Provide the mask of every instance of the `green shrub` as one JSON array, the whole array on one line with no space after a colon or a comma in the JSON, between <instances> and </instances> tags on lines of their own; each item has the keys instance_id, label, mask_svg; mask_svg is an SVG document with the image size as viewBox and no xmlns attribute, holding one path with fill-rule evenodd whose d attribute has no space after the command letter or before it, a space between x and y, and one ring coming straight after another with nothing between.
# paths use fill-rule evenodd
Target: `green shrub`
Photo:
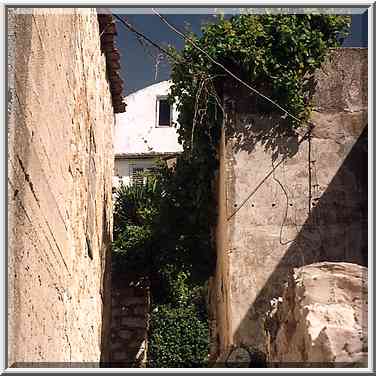
<instances>
[{"instance_id":1,"label":"green shrub","mask_svg":"<svg viewBox=\"0 0 376 376\"><path fill-rule=\"evenodd\" d=\"M112 259L113 269L118 272L125 271L132 272L132 275L137 276L143 276L149 273L150 269L150 250L152 239L152 230L146 226L127 225L118 235L113 243L113 248Z\"/></svg>"},{"instance_id":2,"label":"green shrub","mask_svg":"<svg viewBox=\"0 0 376 376\"><path fill-rule=\"evenodd\" d=\"M158 218L161 194L159 187L157 178L152 176L148 176L145 184L128 186L122 185L118 188L115 194L114 217L114 235L112 259L113 270L120 272L126 272L131 273L135 278L139 277L143 277L149 274L151 269L151 254L153 250L153 241L155 237L157 216Z\"/></svg>"},{"instance_id":3,"label":"green shrub","mask_svg":"<svg viewBox=\"0 0 376 376\"><path fill-rule=\"evenodd\" d=\"M268 96L301 120L306 120L310 112L310 103L313 92L313 74L323 63L329 48L338 47L343 39L347 35L350 23L349 16L321 14L267 14L255 15L243 14L226 19L222 18L216 23L205 25L202 38L191 37L199 47L242 79ZM217 106L210 81L223 83L229 77L219 66L215 64L204 54L187 42L182 52L175 51L177 58L172 64L172 76L173 84L171 97L178 98L179 122L180 126L179 131L182 143L186 143L187 149L191 147L194 108L198 105L195 100L199 99L198 108L203 109ZM256 95L258 110L268 113L277 111L283 113L270 103ZM208 133L214 119L208 111L200 123L196 125L196 130L204 127ZM202 144L202 137L199 133L194 139L199 149ZM289 122L294 128L301 125L290 117ZM208 93L203 95L202 84Z\"/></svg>"},{"instance_id":4,"label":"green shrub","mask_svg":"<svg viewBox=\"0 0 376 376\"><path fill-rule=\"evenodd\" d=\"M151 326L149 336L149 351L150 367L203 367L207 362L209 338L208 331L208 319L205 295L205 282L214 262L207 255L212 249L208 244L210 233L208 218L201 216L198 210L201 200L189 195L185 188L191 184L190 167L180 170L170 170L161 165L154 177L150 177L145 186L123 186L116 192L115 203L113 257L113 268L115 272L131 275L135 280L148 277L151 282L152 308Z\"/></svg>"},{"instance_id":5,"label":"green shrub","mask_svg":"<svg viewBox=\"0 0 376 376\"><path fill-rule=\"evenodd\" d=\"M115 192L114 217L114 239L129 225L151 225L158 212L158 208L161 194L157 177L148 174L145 184L127 186L122 184Z\"/></svg>"},{"instance_id":6,"label":"green shrub","mask_svg":"<svg viewBox=\"0 0 376 376\"><path fill-rule=\"evenodd\" d=\"M156 305L151 315L150 325L149 346L149 366L161 368L176 367L206 367L208 359L209 333L208 322L206 318L201 316L194 304L185 306L173 307L169 305Z\"/></svg>"},{"instance_id":7,"label":"green shrub","mask_svg":"<svg viewBox=\"0 0 376 376\"><path fill-rule=\"evenodd\" d=\"M170 304L175 307L185 305L187 304L190 296L190 289L189 282L190 274L187 269L183 267L179 270L177 266L173 264L168 264L161 267L159 271L159 284L158 288L153 293L153 301L157 304Z\"/></svg>"}]
</instances>

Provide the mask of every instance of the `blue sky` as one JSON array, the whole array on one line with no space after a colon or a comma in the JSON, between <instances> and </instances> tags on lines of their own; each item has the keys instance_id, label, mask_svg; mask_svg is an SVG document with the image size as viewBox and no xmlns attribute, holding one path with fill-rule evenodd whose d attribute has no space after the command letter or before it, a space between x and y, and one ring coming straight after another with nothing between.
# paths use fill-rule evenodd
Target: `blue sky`
<instances>
[{"instance_id":1,"label":"blue sky","mask_svg":"<svg viewBox=\"0 0 376 376\"><path fill-rule=\"evenodd\" d=\"M117 28L118 32L117 45L121 54L121 72L125 87L124 94L127 95L135 91L158 82L168 79L170 73L168 64L166 59L162 59L156 66L157 56L159 52L154 48L141 46L134 34L126 30L117 20ZM183 47L184 43L182 39L165 25L155 14L127 14L125 10L123 15L135 28L162 46L172 45L179 49ZM175 26L181 30L190 30L200 35L202 25L208 22L215 22L216 18L209 14L166 14L165 17ZM367 12L360 14L352 15L352 23L351 32L348 38L343 43L343 47L367 47Z\"/></svg>"}]
</instances>

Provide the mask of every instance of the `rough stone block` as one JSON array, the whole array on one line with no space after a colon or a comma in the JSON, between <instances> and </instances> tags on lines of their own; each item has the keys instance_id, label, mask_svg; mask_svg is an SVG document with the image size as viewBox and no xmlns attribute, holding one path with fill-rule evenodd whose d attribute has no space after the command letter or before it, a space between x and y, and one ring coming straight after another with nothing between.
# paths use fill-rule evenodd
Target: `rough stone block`
<instances>
[{"instance_id":1,"label":"rough stone block","mask_svg":"<svg viewBox=\"0 0 376 376\"><path fill-rule=\"evenodd\" d=\"M112 356L112 359L116 361L124 361L128 360L128 354L124 351L115 351Z\"/></svg>"},{"instance_id":2,"label":"rough stone block","mask_svg":"<svg viewBox=\"0 0 376 376\"><path fill-rule=\"evenodd\" d=\"M131 338L132 334L132 331L126 330L122 330L124 329L120 330L119 330L118 334L120 338L124 339L128 339Z\"/></svg>"},{"instance_id":3,"label":"rough stone block","mask_svg":"<svg viewBox=\"0 0 376 376\"><path fill-rule=\"evenodd\" d=\"M123 297L121 301L121 305L124 306L128 307L129 306L144 304L145 300L144 298L140 297Z\"/></svg>"},{"instance_id":4,"label":"rough stone block","mask_svg":"<svg viewBox=\"0 0 376 376\"><path fill-rule=\"evenodd\" d=\"M367 94L367 49L340 48L332 50L322 69L316 72L317 88L314 98L314 109L311 120L315 125L309 139L306 126L296 131L285 122L277 112L266 115L258 112L258 107L251 104L254 97L248 90L230 81L225 81L224 98L226 117L220 152L220 170L218 182L218 194L219 212L216 235L217 251L217 266L215 283L216 319L220 351L232 344L238 345L243 344L255 346L265 354L267 342L264 327L264 319L272 298L280 296L290 268L323 261L344 262L367 265L367 199L368 195L367 186Z\"/></svg>"},{"instance_id":5,"label":"rough stone block","mask_svg":"<svg viewBox=\"0 0 376 376\"><path fill-rule=\"evenodd\" d=\"M146 317L146 316L148 313L149 309L148 309L149 307L145 305L141 306L137 306L133 309L134 315L139 316L141 316Z\"/></svg>"},{"instance_id":6,"label":"rough stone block","mask_svg":"<svg viewBox=\"0 0 376 376\"><path fill-rule=\"evenodd\" d=\"M145 319L133 317L126 317L121 320L121 324L127 327L132 328L146 328L147 326L147 322Z\"/></svg>"},{"instance_id":7,"label":"rough stone block","mask_svg":"<svg viewBox=\"0 0 376 376\"><path fill-rule=\"evenodd\" d=\"M282 297L268 319L270 358L270 362L308 362L350 364L366 367L368 354L367 345L367 318L368 312L367 307L367 268L355 264L323 262L306 266L295 270L294 274L290 275L289 282Z\"/></svg>"}]
</instances>

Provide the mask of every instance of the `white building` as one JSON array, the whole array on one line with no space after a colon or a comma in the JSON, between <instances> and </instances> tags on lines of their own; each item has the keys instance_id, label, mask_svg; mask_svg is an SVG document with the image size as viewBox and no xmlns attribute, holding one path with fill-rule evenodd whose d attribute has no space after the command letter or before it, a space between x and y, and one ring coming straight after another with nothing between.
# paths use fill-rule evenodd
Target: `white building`
<instances>
[{"instance_id":1,"label":"white building","mask_svg":"<svg viewBox=\"0 0 376 376\"><path fill-rule=\"evenodd\" d=\"M171 85L171 81L164 81L147 87L129 95L126 99L126 112L117 115L116 120L114 136L115 159L114 186L117 187L122 180L124 184L129 184L136 180L139 173L149 169L152 169L158 159L166 157L173 156L182 151L182 147L178 142L178 137L176 129L178 115L175 106L171 106L167 100L167 96Z\"/></svg>"}]
</instances>

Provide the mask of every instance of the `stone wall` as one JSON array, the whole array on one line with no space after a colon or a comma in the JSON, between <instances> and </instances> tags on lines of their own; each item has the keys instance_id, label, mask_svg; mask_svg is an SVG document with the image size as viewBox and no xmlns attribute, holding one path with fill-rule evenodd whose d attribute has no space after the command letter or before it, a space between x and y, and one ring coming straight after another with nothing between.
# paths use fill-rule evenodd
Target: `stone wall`
<instances>
[{"instance_id":1,"label":"stone wall","mask_svg":"<svg viewBox=\"0 0 376 376\"><path fill-rule=\"evenodd\" d=\"M343 261L367 265L367 49L336 49L331 52L331 57L317 74L317 84L312 119L315 127L308 138L306 129L301 129L297 132L292 131L278 112L270 116L258 114L255 96L235 82L226 81L225 102L226 116L223 135L225 145L221 150L220 162L222 174L219 185L220 205L217 240L218 250L217 280L214 288L217 301L216 310L217 332L216 337L221 347L245 344L266 352L266 340L264 327L265 315L270 306L271 299L281 295L283 285L291 268L321 261Z\"/></svg>"},{"instance_id":2,"label":"stone wall","mask_svg":"<svg viewBox=\"0 0 376 376\"><path fill-rule=\"evenodd\" d=\"M141 285L140 282L137 286L114 273L112 281L112 303L111 336L110 361L111 367L141 367L146 366L147 357L147 333L149 320L150 304L150 291L148 285Z\"/></svg>"},{"instance_id":3,"label":"stone wall","mask_svg":"<svg viewBox=\"0 0 376 376\"><path fill-rule=\"evenodd\" d=\"M105 340L107 323L103 319L105 307L109 307L105 290L107 286L112 224L111 182L113 169L113 153L112 140L114 117L106 71L105 56L101 53L97 15L94 9L30 9L10 10L8 21L9 38L8 137L8 366L25 366L25 362L54 362L56 366L68 366L66 362L88 362L94 365L99 363Z\"/></svg>"}]
</instances>

